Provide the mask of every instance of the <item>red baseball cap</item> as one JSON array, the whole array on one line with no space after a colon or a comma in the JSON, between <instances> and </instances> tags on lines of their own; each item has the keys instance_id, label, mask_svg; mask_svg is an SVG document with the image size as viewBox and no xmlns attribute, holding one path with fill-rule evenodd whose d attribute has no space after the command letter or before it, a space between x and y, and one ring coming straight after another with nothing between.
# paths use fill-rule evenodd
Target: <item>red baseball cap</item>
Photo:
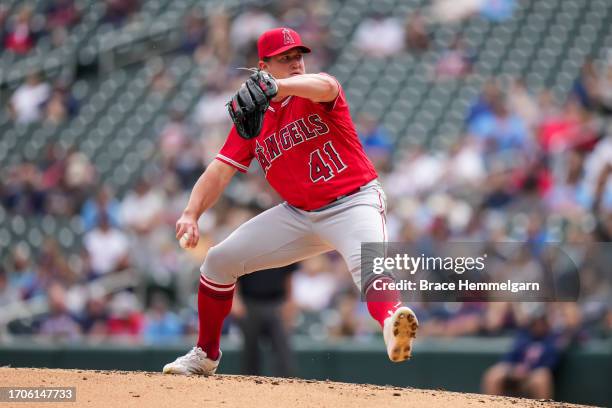
<instances>
[{"instance_id":1,"label":"red baseball cap","mask_svg":"<svg viewBox=\"0 0 612 408\"><path fill-rule=\"evenodd\" d=\"M289 28L283 27L267 30L259 38L257 42L259 59L263 61L263 58L269 57L280 54L284 52L297 47L301 48L304 53L308 53L312 51L303 44L300 36L297 32Z\"/></svg>"}]
</instances>

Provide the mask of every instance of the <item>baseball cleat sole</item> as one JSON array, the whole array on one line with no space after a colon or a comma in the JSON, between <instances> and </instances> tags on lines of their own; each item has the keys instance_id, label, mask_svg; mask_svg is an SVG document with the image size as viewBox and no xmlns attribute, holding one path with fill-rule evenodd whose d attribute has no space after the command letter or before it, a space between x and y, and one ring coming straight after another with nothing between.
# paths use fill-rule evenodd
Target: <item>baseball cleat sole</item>
<instances>
[{"instance_id":1,"label":"baseball cleat sole","mask_svg":"<svg viewBox=\"0 0 612 408\"><path fill-rule=\"evenodd\" d=\"M416 333L419 327L418 320L414 312L409 308L404 306L397 309L392 316L385 320L384 333L385 342L387 347L387 352L390 360L394 362L400 362L410 359L412 354L412 342L416 337Z\"/></svg>"}]
</instances>

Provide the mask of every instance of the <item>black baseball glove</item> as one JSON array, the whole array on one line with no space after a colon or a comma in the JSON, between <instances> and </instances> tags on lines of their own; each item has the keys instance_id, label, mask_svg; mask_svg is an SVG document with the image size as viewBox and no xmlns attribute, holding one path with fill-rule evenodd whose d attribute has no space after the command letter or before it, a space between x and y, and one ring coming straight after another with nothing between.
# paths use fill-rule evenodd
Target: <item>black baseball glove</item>
<instances>
[{"instance_id":1,"label":"black baseball glove","mask_svg":"<svg viewBox=\"0 0 612 408\"><path fill-rule=\"evenodd\" d=\"M227 104L229 114L240 136L246 139L250 139L258 136L261 130L265 113L269 105L270 101L278 93L278 87L275 79L268 72L261 70L255 70L249 78Z\"/></svg>"}]
</instances>

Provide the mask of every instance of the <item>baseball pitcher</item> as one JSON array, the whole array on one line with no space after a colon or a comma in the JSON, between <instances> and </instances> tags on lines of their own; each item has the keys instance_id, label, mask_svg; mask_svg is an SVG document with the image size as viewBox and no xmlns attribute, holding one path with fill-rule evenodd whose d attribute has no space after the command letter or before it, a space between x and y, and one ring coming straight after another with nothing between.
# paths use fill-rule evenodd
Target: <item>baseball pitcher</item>
<instances>
[{"instance_id":1,"label":"baseball pitcher","mask_svg":"<svg viewBox=\"0 0 612 408\"><path fill-rule=\"evenodd\" d=\"M370 314L381 325L389 359L395 362L409 359L418 324L414 311L399 302L399 292L387 291L383 297L371 289L375 280L391 280L385 276L369 275L362 283L360 264L362 242L386 242L386 197L377 178L377 172L364 152L354 127L342 87L334 77L323 73L306 74L303 55L311 51L302 41L298 33L288 28L277 28L263 33L258 41L259 66L228 103L228 110L234 124L224 145L194 186L188 203L176 226L176 235L184 247L195 247L199 238L197 223L200 216L216 202L236 171L246 172L252 160L257 160L270 184L285 201L244 223L222 242L210 249L202 266L198 292L199 338L194 348L162 369L165 374L210 375L215 373L222 354L219 347L222 324L231 308L235 283L240 276L256 271L287 265L306 258L336 249L345 261L354 281L363 291Z\"/></svg>"}]
</instances>

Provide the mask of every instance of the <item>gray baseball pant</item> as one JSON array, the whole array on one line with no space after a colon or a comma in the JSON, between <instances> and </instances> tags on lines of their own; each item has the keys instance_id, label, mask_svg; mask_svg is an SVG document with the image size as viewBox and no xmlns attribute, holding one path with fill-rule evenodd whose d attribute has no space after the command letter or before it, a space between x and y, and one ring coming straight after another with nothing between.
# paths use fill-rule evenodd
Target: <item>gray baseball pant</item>
<instances>
[{"instance_id":1,"label":"gray baseball pant","mask_svg":"<svg viewBox=\"0 0 612 408\"><path fill-rule=\"evenodd\" d=\"M201 274L211 281L221 284L232 284L241 276L255 271L284 266L334 249L338 251L345 261L356 285L361 290L361 242L386 242L387 238L385 214L386 214L386 197L378 181L374 180L364 186L356 193L338 200L327 206L315 211L306 211L295 208L285 202L267 210L244 223L223 241L210 249L201 268Z\"/></svg>"}]
</instances>

